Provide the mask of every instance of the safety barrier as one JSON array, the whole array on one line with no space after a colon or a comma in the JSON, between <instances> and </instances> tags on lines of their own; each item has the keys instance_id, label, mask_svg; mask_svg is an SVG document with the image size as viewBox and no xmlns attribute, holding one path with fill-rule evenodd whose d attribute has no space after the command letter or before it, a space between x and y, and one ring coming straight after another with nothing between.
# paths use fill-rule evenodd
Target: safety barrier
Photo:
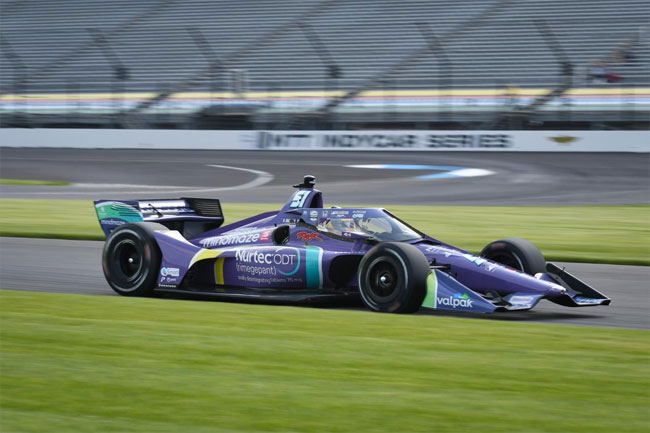
<instances>
[{"instance_id":1,"label":"safety barrier","mask_svg":"<svg viewBox=\"0 0 650 433\"><path fill-rule=\"evenodd\" d=\"M97 129L41 129L0 128L0 145L8 147L52 147L67 148L192 149L224 150L228 149L289 150L352 150L457 151L517 151L552 152L650 152L650 131L459 131L455 130L443 131L264 131L230 130L225 131Z\"/></svg>"}]
</instances>

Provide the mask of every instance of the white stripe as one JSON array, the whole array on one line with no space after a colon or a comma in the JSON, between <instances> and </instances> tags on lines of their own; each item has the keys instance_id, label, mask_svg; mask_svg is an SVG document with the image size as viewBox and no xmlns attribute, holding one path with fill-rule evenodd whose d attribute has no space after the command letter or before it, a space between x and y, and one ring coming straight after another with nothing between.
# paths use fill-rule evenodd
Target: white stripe
<instances>
[{"instance_id":1,"label":"white stripe","mask_svg":"<svg viewBox=\"0 0 650 433\"><path fill-rule=\"evenodd\" d=\"M134 194L152 192L147 190L163 190L168 194L200 193L247 189L257 187L270 182L274 179L273 175L267 172L239 167L209 164L205 166L249 172L258 176L254 179L246 183L234 186L224 187L194 187L150 185L111 184L79 183L75 183L69 186L88 189L92 188L96 190L91 192L67 191L59 191L43 190L35 192L31 191L18 193L18 195L95 195L101 194L106 195L124 193L123 189L140 189L143 191L136 191L128 190L129 194ZM115 188L120 191L102 191L101 188Z\"/></svg>"},{"instance_id":2,"label":"white stripe","mask_svg":"<svg viewBox=\"0 0 650 433\"><path fill-rule=\"evenodd\" d=\"M257 178L247 183L233 187L224 187L219 190L240 189L244 189L251 188L263 185L270 182L274 179L273 175L267 172L256 170L238 167L220 165L208 164L208 166L218 168L222 168L243 171L255 174L257 175Z\"/></svg>"},{"instance_id":3,"label":"white stripe","mask_svg":"<svg viewBox=\"0 0 650 433\"><path fill-rule=\"evenodd\" d=\"M468 168L466 169L456 170L448 172L448 174L460 177L477 177L491 175L495 173L489 170L474 168Z\"/></svg>"}]
</instances>

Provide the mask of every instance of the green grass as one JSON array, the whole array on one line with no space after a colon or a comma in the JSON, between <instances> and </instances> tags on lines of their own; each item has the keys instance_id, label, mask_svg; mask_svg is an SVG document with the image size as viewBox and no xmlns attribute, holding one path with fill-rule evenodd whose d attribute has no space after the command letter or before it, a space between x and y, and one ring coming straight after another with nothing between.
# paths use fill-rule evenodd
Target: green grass
<instances>
[{"instance_id":1,"label":"green grass","mask_svg":"<svg viewBox=\"0 0 650 433\"><path fill-rule=\"evenodd\" d=\"M34 185L57 186L63 186L70 185L70 183L65 181L54 181L34 180L12 179L0 179L0 185Z\"/></svg>"},{"instance_id":2,"label":"green grass","mask_svg":"<svg viewBox=\"0 0 650 433\"><path fill-rule=\"evenodd\" d=\"M479 252L488 242L505 237L524 237L537 244L549 260L579 261L584 262L650 265L650 205L620 206L394 206L386 206L392 212L412 225L441 240L473 252ZM0 199L0 236L11 236L80 239L104 239L98 223L90 200L54 200ZM225 203L224 211L229 223L265 211L278 209L278 205Z\"/></svg>"},{"instance_id":3,"label":"green grass","mask_svg":"<svg viewBox=\"0 0 650 433\"><path fill-rule=\"evenodd\" d=\"M0 291L2 351L0 385L0 430L16 432L258 432L262 431L331 432L434 432L465 431L498 432L638 432L649 430L649 344L648 331L527 324L429 316L402 316L365 312L184 301Z\"/></svg>"}]
</instances>

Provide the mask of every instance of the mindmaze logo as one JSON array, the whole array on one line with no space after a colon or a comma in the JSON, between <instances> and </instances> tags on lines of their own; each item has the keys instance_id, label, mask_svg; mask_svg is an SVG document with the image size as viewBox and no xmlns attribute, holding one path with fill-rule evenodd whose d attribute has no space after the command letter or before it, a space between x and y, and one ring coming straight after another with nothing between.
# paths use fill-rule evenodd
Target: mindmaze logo
<instances>
[{"instance_id":1,"label":"mindmaze logo","mask_svg":"<svg viewBox=\"0 0 650 433\"><path fill-rule=\"evenodd\" d=\"M237 234L232 234L207 238L200 241L201 245L207 248L211 248L219 246L225 246L234 244L253 243L257 242L260 238L260 233L235 233Z\"/></svg>"},{"instance_id":2,"label":"mindmaze logo","mask_svg":"<svg viewBox=\"0 0 650 433\"><path fill-rule=\"evenodd\" d=\"M446 297L437 297L437 304L442 305L449 306L455 309L460 307L463 308L472 308L473 300L470 299L468 293L456 293L452 296Z\"/></svg>"}]
</instances>

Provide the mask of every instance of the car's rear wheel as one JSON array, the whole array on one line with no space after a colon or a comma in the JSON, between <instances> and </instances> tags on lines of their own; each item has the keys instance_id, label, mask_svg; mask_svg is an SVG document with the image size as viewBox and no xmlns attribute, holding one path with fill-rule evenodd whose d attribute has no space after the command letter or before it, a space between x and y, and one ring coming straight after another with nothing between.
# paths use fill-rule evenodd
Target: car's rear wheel
<instances>
[{"instance_id":1,"label":"car's rear wheel","mask_svg":"<svg viewBox=\"0 0 650 433\"><path fill-rule=\"evenodd\" d=\"M480 252L480 256L521 271L534 276L536 273L545 272L546 261L540 250L533 243L521 238L507 238L509 239L498 240L490 243Z\"/></svg>"},{"instance_id":2,"label":"car's rear wheel","mask_svg":"<svg viewBox=\"0 0 650 433\"><path fill-rule=\"evenodd\" d=\"M111 288L119 294L126 296L148 296L152 294L156 284L161 261L161 253L154 236L155 230L168 230L164 225L153 223L130 223L117 227L107 239L103 250L102 265L105 277Z\"/></svg>"},{"instance_id":3,"label":"car's rear wheel","mask_svg":"<svg viewBox=\"0 0 650 433\"><path fill-rule=\"evenodd\" d=\"M426 279L430 270L429 265L424 255L415 247L408 244L387 242L378 244L366 253L362 259L359 266L358 280L360 293L365 304L373 310L380 312L403 313L413 313L419 309L426 294Z\"/></svg>"}]
</instances>

